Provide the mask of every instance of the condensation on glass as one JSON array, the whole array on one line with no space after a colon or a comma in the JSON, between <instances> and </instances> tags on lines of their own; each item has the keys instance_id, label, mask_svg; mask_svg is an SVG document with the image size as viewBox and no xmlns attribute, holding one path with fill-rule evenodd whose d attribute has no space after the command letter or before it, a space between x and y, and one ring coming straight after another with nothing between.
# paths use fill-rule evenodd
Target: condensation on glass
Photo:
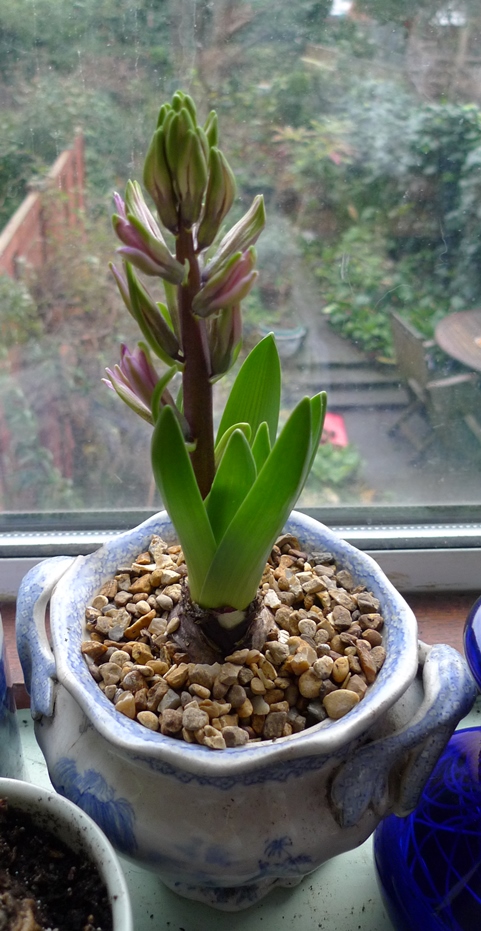
<instances>
[{"instance_id":1,"label":"condensation on glass","mask_svg":"<svg viewBox=\"0 0 481 931\"><path fill-rule=\"evenodd\" d=\"M327 388L330 402L322 442L301 502L304 506L480 504L481 402L481 12L477 0L304 0L83 0L3 0L0 6L0 423L0 510L33 512L156 507L159 502L151 477L149 457L150 431L101 382L105 368L119 360L119 343L135 344L138 332L120 302L107 268L117 247L111 230L112 192L141 175L143 159L161 102L178 87L194 95L202 115L215 106L219 114L223 147L238 177L238 196L231 215L235 221L260 191L265 195L269 222L258 244L259 283L244 303L245 344L248 349L264 332L275 332L283 364L286 411L299 396Z\"/></svg>"}]
</instances>

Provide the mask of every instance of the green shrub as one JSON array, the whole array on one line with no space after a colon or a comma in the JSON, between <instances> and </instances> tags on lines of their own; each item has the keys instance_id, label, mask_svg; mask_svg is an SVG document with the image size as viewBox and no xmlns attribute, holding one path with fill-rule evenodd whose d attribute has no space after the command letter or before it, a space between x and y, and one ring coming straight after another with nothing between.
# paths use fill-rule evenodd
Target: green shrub
<instances>
[{"instance_id":1,"label":"green shrub","mask_svg":"<svg viewBox=\"0 0 481 931\"><path fill-rule=\"evenodd\" d=\"M335 246L325 248L321 253L319 260L313 259L311 250L311 261L325 305L322 310L336 330L368 352L384 355L391 355L391 337L388 312L390 295L394 286L394 263L389 258L386 238L380 232L373 230L367 225L350 227Z\"/></svg>"},{"instance_id":2,"label":"green shrub","mask_svg":"<svg viewBox=\"0 0 481 931\"><path fill-rule=\"evenodd\" d=\"M38 316L37 306L26 286L23 282L15 280L6 275L0 275L0 356L5 357L8 350L15 345L22 344L40 335L42 331L42 326Z\"/></svg>"},{"instance_id":3,"label":"green shrub","mask_svg":"<svg viewBox=\"0 0 481 931\"><path fill-rule=\"evenodd\" d=\"M309 495L313 495L316 504L334 504L340 501L355 500L358 496L360 488L360 473L362 465L362 460L357 447L353 444L343 447L335 446L329 443L322 443L319 447L306 487L302 503L308 505Z\"/></svg>"}]
</instances>

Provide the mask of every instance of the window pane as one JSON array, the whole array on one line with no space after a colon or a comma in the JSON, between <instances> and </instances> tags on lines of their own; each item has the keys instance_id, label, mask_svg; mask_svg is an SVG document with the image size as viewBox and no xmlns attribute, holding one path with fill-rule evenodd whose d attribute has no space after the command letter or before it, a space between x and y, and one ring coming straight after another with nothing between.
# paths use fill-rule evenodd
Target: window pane
<instances>
[{"instance_id":1,"label":"window pane","mask_svg":"<svg viewBox=\"0 0 481 931\"><path fill-rule=\"evenodd\" d=\"M237 175L238 193L231 215L234 222L260 191L265 194L269 223L258 244L259 284L244 302L245 352L266 332L275 332L283 362L285 414L302 394L328 390L328 416L316 463L300 502L302 506L480 505L481 421L481 15L477 0L452 4L428 0L163 0L2 0L0 7L0 230L0 477L0 511L38 512L158 507L160 501L152 481L149 458L150 428L101 383L106 368L118 362L121 341L132 347L139 337L107 269L117 247L110 223L113 190L123 191L129 177L141 180L143 161L161 103L179 87L193 96L203 117L214 107L219 113L222 146ZM219 411L227 386L217 387Z\"/></svg>"}]
</instances>

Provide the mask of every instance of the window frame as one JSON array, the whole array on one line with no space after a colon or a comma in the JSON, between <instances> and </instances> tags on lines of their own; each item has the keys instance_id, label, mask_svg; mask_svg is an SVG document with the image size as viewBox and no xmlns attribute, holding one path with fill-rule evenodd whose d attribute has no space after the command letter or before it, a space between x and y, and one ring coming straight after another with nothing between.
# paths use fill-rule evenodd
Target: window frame
<instances>
[{"instance_id":1,"label":"window frame","mask_svg":"<svg viewBox=\"0 0 481 931\"><path fill-rule=\"evenodd\" d=\"M399 506L320 508L298 508L304 513L324 523L346 540L372 556L401 592L479 591L481 587L481 505L454 505L449 506L407 507ZM29 568L45 558L63 555L86 555L122 532L135 526L155 513L155 509L120 510L102 511L55 512L43 514L7 513L0 515L0 600L6 601L15 598L22 578Z\"/></svg>"}]
</instances>

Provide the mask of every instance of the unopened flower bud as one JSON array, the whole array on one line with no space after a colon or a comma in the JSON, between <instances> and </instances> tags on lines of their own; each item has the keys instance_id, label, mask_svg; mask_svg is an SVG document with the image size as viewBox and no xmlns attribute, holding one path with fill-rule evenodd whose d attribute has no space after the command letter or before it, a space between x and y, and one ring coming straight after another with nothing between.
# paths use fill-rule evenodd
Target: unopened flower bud
<instances>
[{"instance_id":1,"label":"unopened flower bud","mask_svg":"<svg viewBox=\"0 0 481 931\"><path fill-rule=\"evenodd\" d=\"M176 166L175 182L180 202L180 215L183 225L188 228L198 221L201 211L208 176L206 160L202 143L197 132L189 129L182 141L182 145Z\"/></svg>"},{"instance_id":2,"label":"unopened flower bud","mask_svg":"<svg viewBox=\"0 0 481 931\"><path fill-rule=\"evenodd\" d=\"M265 209L263 195L257 195L248 211L223 238L216 253L208 265L205 271L208 276L217 274L226 262L231 259L232 255L238 252L244 252L256 242L265 225Z\"/></svg>"},{"instance_id":3,"label":"unopened flower bud","mask_svg":"<svg viewBox=\"0 0 481 931\"><path fill-rule=\"evenodd\" d=\"M239 252L232 256L218 272L209 278L193 300L192 307L194 314L202 317L206 317L218 310L236 305L245 297L251 288L258 274L254 269L256 257L255 251L253 247L243 253Z\"/></svg>"},{"instance_id":4,"label":"unopened flower bud","mask_svg":"<svg viewBox=\"0 0 481 931\"><path fill-rule=\"evenodd\" d=\"M211 110L204 125L204 130L210 147L218 147L218 122L216 110Z\"/></svg>"},{"instance_id":5,"label":"unopened flower bud","mask_svg":"<svg viewBox=\"0 0 481 931\"><path fill-rule=\"evenodd\" d=\"M210 151L209 164L209 177L206 194L203 215L197 234L197 247L199 251L211 245L214 240L225 217L231 208L236 192L235 178L222 152L214 146Z\"/></svg>"},{"instance_id":6,"label":"unopened flower bud","mask_svg":"<svg viewBox=\"0 0 481 931\"><path fill-rule=\"evenodd\" d=\"M123 401L145 420L153 425L152 406L152 397L158 381L158 376L152 364L147 348L140 344L131 352L126 345L122 343L120 365L115 365L113 370L106 368L108 378L102 380L120 396Z\"/></svg>"},{"instance_id":7,"label":"unopened flower bud","mask_svg":"<svg viewBox=\"0 0 481 931\"><path fill-rule=\"evenodd\" d=\"M227 372L235 362L242 344L242 320L240 303L224 310L210 318L208 322L208 336L211 366L211 376L214 381Z\"/></svg>"},{"instance_id":8,"label":"unopened flower bud","mask_svg":"<svg viewBox=\"0 0 481 931\"><path fill-rule=\"evenodd\" d=\"M168 314L164 307L161 311L147 290L137 278L131 266L127 262L125 266L126 278L112 265L112 270L122 297L130 313L137 323L144 337L153 351L169 366L179 361L180 351L179 343L167 320Z\"/></svg>"},{"instance_id":9,"label":"unopened flower bud","mask_svg":"<svg viewBox=\"0 0 481 931\"><path fill-rule=\"evenodd\" d=\"M159 228L144 200L140 187L137 182L128 182L125 204L119 194L114 195L117 212L113 217L113 224L116 234L124 245L117 250L129 261L146 274L159 276L173 284L180 284L185 276L185 268L171 253L166 244Z\"/></svg>"},{"instance_id":10,"label":"unopened flower bud","mask_svg":"<svg viewBox=\"0 0 481 931\"><path fill-rule=\"evenodd\" d=\"M177 185L177 175L179 162L185 160L185 151L187 146L190 133L195 131L195 125L189 112L185 107L179 111L174 113L172 118L168 124L165 142L167 159L171 175L175 186Z\"/></svg>"},{"instance_id":11,"label":"unopened flower bud","mask_svg":"<svg viewBox=\"0 0 481 931\"><path fill-rule=\"evenodd\" d=\"M165 124L171 114L167 113L163 124L154 134L145 158L143 175L144 183L156 206L162 224L174 234L178 232L179 219L178 214L178 201L174 189L173 181L167 160L165 148Z\"/></svg>"}]
</instances>

